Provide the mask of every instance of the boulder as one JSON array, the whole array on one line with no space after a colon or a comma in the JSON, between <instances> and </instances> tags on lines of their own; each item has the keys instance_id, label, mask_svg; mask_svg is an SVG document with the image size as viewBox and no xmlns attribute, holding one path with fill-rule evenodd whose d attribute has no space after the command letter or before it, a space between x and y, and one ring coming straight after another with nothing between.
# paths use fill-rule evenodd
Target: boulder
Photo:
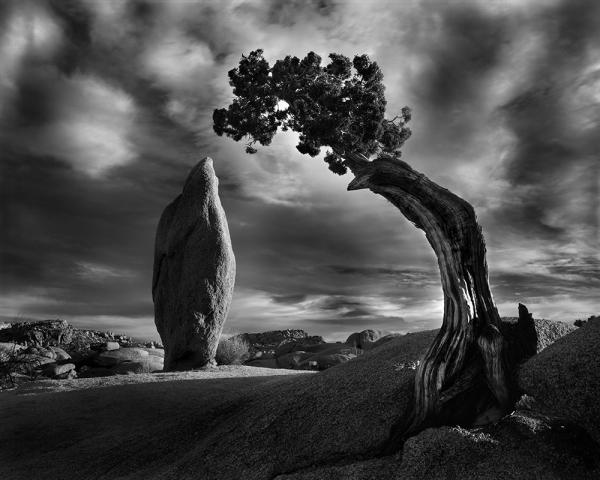
<instances>
[{"instance_id":1,"label":"boulder","mask_svg":"<svg viewBox=\"0 0 600 480\"><path fill-rule=\"evenodd\" d=\"M110 351L117 350L120 348L120 344L118 342L114 341L107 341L109 342L104 342L101 347L103 351Z\"/></svg>"},{"instance_id":2,"label":"boulder","mask_svg":"<svg viewBox=\"0 0 600 480\"><path fill-rule=\"evenodd\" d=\"M218 181L210 158L204 158L193 168L186 181L182 193L163 211L156 234L152 290L156 325L165 349L165 370L184 370L205 366L213 361L232 297L235 277L235 262L226 217L218 195Z\"/></svg>"},{"instance_id":3,"label":"boulder","mask_svg":"<svg viewBox=\"0 0 600 480\"><path fill-rule=\"evenodd\" d=\"M24 348L26 348L21 345L15 343L9 342L0 342L0 355L5 354L10 354L18 352L24 349Z\"/></svg>"},{"instance_id":4,"label":"boulder","mask_svg":"<svg viewBox=\"0 0 600 480\"><path fill-rule=\"evenodd\" d=\"M113 367L124 362L137 362L149 356L149 353L145 350L133 347L128 347L115 350L107 351L98 353L93 359L93 363L98 366L105 367Z\"/></svg>"},{"instance_id":5,"label":"boulder","mask_svg":"<svg viewBox=\"0 0 600 480\"><path fill-rule=\"evenodd\" d=\"M396 338L405 335L401 333L393 333L384 336L380 338L373 343L371 344L370 349L378 348L380 346Z\"/></svg>"},{"instance_id":6,"label":"boulder","mask_svg":"<svg viewBox=\"0 0 600 480\"><path fill-rule=\"evenodd\" d=\"M63 349L59 347L52 346L50 347L49 347L53 352L55 356L56 357L54 357L57 362L63 362L69 360L71 360L71 356Z\"/></svg>"},{"instance_id":7,"label":"boulder","mask_svg":"<svg viewBox=\"0 0 600 480\"><path fill-rule=\"evenodd\" d=\"M600 318L586 323L546 348L523 364L519 371L518 382L523 391L532 396L553 414L565 417L586 429L595 440L600 443Z\"/></svg>"},{"instance_id":8,"label":"boulder","mask_svg":"<svg viewBox=\"0 0 600 480\"><path fill-rule=\"evenodd\" d=\"M277 359L277 364L282 368L305 369L312 369L315 367L308 362L316 362L318 370L323 370L347 361L357 357L356 349L344 343L321 343L310 345L299 345L293 342L292 345L297 345L301 350L294 351L277 356L277 352L286 351L285 349L278 349L275 355Z\"/></svg>"},{"instance_id":9,"label":"boulder","mask_svg":"<svg viewBox=\"0 0 600 480\"><path fill-rule=\"evenodd\" d=\"M55 360L46 356L39 355L35 353L23 353L18 354L17 359L22 370L27 370L33 368L37 368L43 365L50 363L54 363Z\"/></svg>"},{"instance_id":10,"label":"boulder","mask_svg":"<svg viewBox=\"0 0 600 480\"><path fill-rule=\"evenodd\" d=\"M519 317L503 317L501 324L502 333L510 344L521 340L528 334L531 336L532 348L531 354L539 353L560 338L577 329L575 326L559 321L531 318L531 332L523 332L523 327L519 327Z\"/></svg>"},{"instance_id":11,"label":"boulder","mask_svg":"<svg viewBox=\"0 0 600 480\"><path fill-rule=\"evenodd\" d=\"M355 332L349 336L345 343L351 346L361 349L365 350L370 349L377 340L389 334L389 332L382 331L378 330L367 329L360 332Z\"/></svg>"},{"instance_id":12,"label":"boulder","mask_svg":"<svg viewBox=\"0 0 600 480\"><path fill-rule=\"evenodd\" d=\"M63 377L70 372L75 370L75 365L71 363L61 364L53 363L45 364L42 371L43 375L52 378L59 378Z\"/></svg>"},{"instance_id":13,"label":"boulder","mask_svg":"<svg viewBox=\"0 0 600 480\"><path fill-rule=\"evenodd\" d=\"M41 356L44 357L54 360L56 360L56 353L50 348L45 348L41 347L36 349L36 353Z\"/></svg>"},{"instance_id":14,"label":"boulder","mask_svg":"<svg viewBox=\"0 0 600 480\"><path fill-rule=\"evenodd\" d=\"M558 339L574 331L577 327L564 322L541 319L534 319L534 323L537 336L537 342L536 349L538 353L554 343Z\"/></svg>"}]
</instances>

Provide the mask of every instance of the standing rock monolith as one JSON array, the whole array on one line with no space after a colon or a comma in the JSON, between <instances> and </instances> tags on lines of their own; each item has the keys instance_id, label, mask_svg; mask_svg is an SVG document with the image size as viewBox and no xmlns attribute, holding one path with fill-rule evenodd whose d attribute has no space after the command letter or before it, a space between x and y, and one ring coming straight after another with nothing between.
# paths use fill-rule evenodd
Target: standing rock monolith
<instances>
[{"instance_id":1,"label":"standing rock monolith","mask_svg":"<svg viewBox=\"0 0 600 480\"><path fill-rule=\"evenodd\" d=\"M219 339L229 308L233 292L235 277L235 262L226 217L218 195L218 180L213 169L212 160L207 157L200 161L191 171L179 196L165 208L158 225L156 236L152 290L156 325L165 349L164 371L184 370L206 366L213 362Z\"/></svg>"}]
</instances>

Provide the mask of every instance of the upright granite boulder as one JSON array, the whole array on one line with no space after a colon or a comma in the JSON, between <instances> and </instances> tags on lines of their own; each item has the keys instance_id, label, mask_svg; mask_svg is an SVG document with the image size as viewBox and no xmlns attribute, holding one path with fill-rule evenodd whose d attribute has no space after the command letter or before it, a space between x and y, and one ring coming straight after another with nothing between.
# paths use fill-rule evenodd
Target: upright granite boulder
<instances>
[{"instance_id":1,"label":"upright granite boulder","mask_svg":"<svg viewBox=\"0 0 600 480\"><path fill-rule=\"evenodd\" d=\"M202 367L213 362L219 339L229 308L233 292L235 277L235 262L226 217L218 195L218 180L213 169L212 160L207 157L199 162L190 172L181 194L165 208L159 223L156 236L152 290L156 325L165 349L164 371L183 370Z\"/></svg>"}]
</instances>

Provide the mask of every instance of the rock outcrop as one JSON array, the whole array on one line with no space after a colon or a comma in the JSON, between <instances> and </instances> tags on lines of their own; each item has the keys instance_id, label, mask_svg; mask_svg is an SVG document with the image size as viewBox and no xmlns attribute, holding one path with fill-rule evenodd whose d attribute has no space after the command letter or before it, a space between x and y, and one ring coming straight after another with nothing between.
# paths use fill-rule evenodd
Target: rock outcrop
<instances>
[{"instance_id":1,"label":"rock outcrop","mask_svg":"<svg viewBox=\"0 0 600 480\"><path fill-rule=\"evenodd\" d=\"M99 353L94 360L95 364L102 367L112 367L124 362L129 362L140 361L148 357L149 353L145 350L140 348L121 348L114 350L110 350Z\"/></svg>"},{"instance_id":2,"label":"rock outcrop","mask_svg":"<svg viewBox=\"0 0 600 480\"><path fill-rule=\"evenodd\" d=\"M379 330L367 329L360 332L356 332L350 335L347 339L345 343L356 348L365 350L369 349L381 338L385 336L390 334L390 332L381 331Z\"/></svg>"},{"instance_id":3,"label":"rock outcrop","mask_svg":"<svg viewBox=\"0 0 600 480\"><path fill-rule=\"evenodd\" d=\"M96 478L110 466L110 475L115 478L237 480L272 480L473 479L563 479L590 480L600 478L600 454L598 445L580 425L553 416L543 411L536 401L521 399L512 413L493 423L468 429L451 426L425 429L406 441L401 452L381 452L389 440L392 426L410 414L414 388L415 370L409 366L421 359L436 331L406 334L363 353L356 359L314 375L284 375L279 377L243 378L250 368L236 366L236 377L197 382L189 379L212 372L190 372L159 375L164 381L145 375L117 382L110 388L87 388L62 394L6 395L0 409L0 478L63 478L66 466L80 478ZM595 402L581 407L581 418L598 418ZM544 357L584 328L580 329L542 351L537 357ZM67 387L101 385L105 382L64 382ZM53 438L68 430L69 441L56 445ZM593 346L594 330L586 332L590 342L579 346ZM29 452L26 463L22 458L22 451ZM589 371L575 372L585 378Z\"/></svg>"},{"instance_id":4,"label":"rock outcrop","mask_svg":"<svg viewBox=\"0 0 600 480\"><path fill-rule=\"evenodd\" d=\"M55 320L46 320L30 322L19 322L11 324L7 327L0 329L0 342L14 342L29 346L45 346L64 344L70 343L72 339L73 327L64 320L57 319Z\"/></svg>"},{"instance_id":5,"label":"rock outcrop","mask_svg":"<svg viewBox=\"0 0 600 480\"><path fill-rule=\"evenodd\" d=\"M0 343L12 343L27 347L54 347L59 346L72 356L80 356L92 348L99 347L109 341L124 346L131 346L135 341L127 335L94 330L75 328L64 320L57 319L55 320L45 320L29 322L17 322L0 329Z\"/></svg>"},{"instance_id":6,"label":"rock outcrop","mask_svg":"<svg viewBox=\"0 0 600 480\"><path fill-rule=\"evenodd\" d=\"M588 322L549 346L526 362L521 368L519 374L519 386L555 415L564 417L585 428L594 439L600 443L600 318Z\"/></svg>"},{"instance_id":7,"label":"rock outcrop","mask_svg":"<svg viewBox=\"0 0 600 480\"><path fill-rule=\"evenodd\" d=\"M270 352L278 356L302 349L297 347L308 345L312 345L324 343L324 339L320 336L309 336L306 331L299 329L287 329L285 330L278 330L254 333L242 333L235 336L248 344L252 357L263 356L267 353Z\"/></svg>"},{"instance_id":8,"label":"rock outcrop","mask_svg":"<svg viewBox=\"0 0 600 480\"><path fill-rule=\"evenodd\" d=\"M104 342L101 347L103 350L107 351L116 350L120 348L120 344L118 342L110 341L108 342Z\"/></svg>"},{"instance_id":9,"label":"rock outcrop","mask_svg":"<svg viewBox=\"0 0 600 480\"><path fill-rule=\"evenodd\" d=\"M152 290L156 325L165 349L165 370L184 370L204 366L214 361L216 350L232 297L235 277L235 262L226 217L218 195L218 181L210 158L205 158L194 167L188 177L181 194L165 208L158 226L156 236Z\"/></svg>"},{"instance_id":10,"label":"rock outcrop","mask_svg":"<svg viewBox=\"0 0 600 480\"><path fill-rule=\"evenodd\" d=\"M564 322L542 319L538 319L532 318L532 330L530 334L533 338L531 338L532 345L530 354L532 355L540 352L560 338L576 330L575 326ZM510 343L523 338L525 336L519 330L519 321L518 317L502 317L501 328L506 341Z\"/></svg>"},{"instance_id":11,"label":"rock outcrop","mask_svg":"<svg viewBox=\"0 0 600 480\"><path fill-rule=\"evenodd\" d=\"M251 357L245 365L302 370L324 370L352 359L366 351L378 348L404 335L397 333L389 333L379 330L368 329L351 334L344 343L325 342L321 336L310 336L303 330L281 330L258 333L245 333L237 336L250 344ZM528 352L520 352L519 362L545 348L564 335L575 330L574 326L561 322L542 319L534 319L530 316L528 323L529 333L525 336ZM513 349L512 343L522 340L523 321L519 323L517 317L502 318L502 332Z\"/></svg>"},{"instance_id":12,"label":"rock outcrop","mask_svg":"<svg viewBox=\"0 0 600 480\"><path fill-rule=\"evenodd\" d=\"M500 422L485 429L466 429L459 427L430 428L409 439L399 454L338 465L304 469L294 473L275 476L275 480L369 480L376 479L429 480L468 479L473 480L490 479L516 480L527 479L594 479L600 472L598 458L598 446L580 434L577 427L560 425L556 420L532 411L519 410L504 418Z\"/></svg>"},{"instance_id":13,"label":"rock outcrop","mask_svg":"<svg viewBox=\"0 0 600 480\"><path fill-rule=\"evenodd\" d=\"M54 379L68 379L82 377L112 376L120 374L143 373L162 371L164 352L162 345L151 342L139 343L128 335L76 328L61 320L47 320L41 321L10 324L1 329L0 354L0 362L5 362L4 375L11 375L14 381L0 382L8 387L43 377Z\"/></svg>"},{"instance_id":14,"label":"rock outcrop","mask_svg":"<svg viewBox=\"0 0 600 480\"><path fill-rule=\"evenodd\" d=\"M76 367L73 363L66 363L62 364L54 363L45 364L42 372L44 376L56 379L73 378L77 376L75 371Z\"/></svg>"}]
</instances>

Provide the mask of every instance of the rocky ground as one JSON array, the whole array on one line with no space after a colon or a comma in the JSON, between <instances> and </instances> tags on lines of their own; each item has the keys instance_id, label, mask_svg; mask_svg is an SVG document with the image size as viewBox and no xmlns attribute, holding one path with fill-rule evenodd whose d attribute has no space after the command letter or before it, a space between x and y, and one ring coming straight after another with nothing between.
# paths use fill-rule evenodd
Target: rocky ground
<instances>
[{"instance_id":1,"label":"rocky ground","mask_svg":"<svg viewBox=\"0 0 600 480\"><path fill-rule=\"evenodd\" d=\"M141 343L125 335L75 328L63 320L48 320L44 321L5 324L0 329L0 374L3 378L3 388L42 377L54 379L101 377L124 374L136 374L162 371L164 364L164 351L161 344L153 342ZM353 334L344 342L327 343L320 336L310 336L302 330L279 330L259 333L245 333L237 336L249 346L249 357L245 363L250 366L279 369L314 370L323 370L351 360L373 345L382 343L394 337L383 332L367 330Z\"/></svg>"},{"instance_id":2,"label":"rocky ground","mask_svg":"<svg viewBox=\"0 0 600 480\"><path fill-rule=\"evenodd\" d=\"M360 355L365 351L382 344L398 336L388 332L369 329L349 335L345 342L326 342L321 336L311 336L303 330L281 330L257 333L245 333L236 336L249 345L249 358L245 363L246 365L270 368L279 368L305 370L323 370L348 361Z\"/></svg>"},{"instance_id":3,"label":"rocky ground","mask_svg":"<svg viewBox=\"0 0 600 480\"><path fill-rule=\"evenodd\" d=\"M154 342L140 343L128 336L92 330L78 329L70 325L65 320L48 320L44 321L4 324L0 331L0 382L4 388L40 377L56 379L103 376L161 371L163 367L164 352L161 345Z\"/></svg>"},{"instance_id":4,"label":"rocky ground","mask_svg":"<svg viewBox=\"0 0 600 480\"><path fill-rule=\"evenodd\" d=\"M0 478L15 479L49 478L108 479L293 479L297 480L358 479L600 479L597 413L600 388L600 320L592 321L551 343L550 335L571 330L536 322L539 338L547 338L546 347L521 367L519 381L525 395L512 413L495 423L477 428L444 427L427 429L407 441L402 450L393 455L381 456L381 447L386 444L393 423L407 414L411 401L414 373L413 367L436 333L422 332L394 338L345 363L317 373L232 366L197 372L124 375L109 377L35 382L0 395Z\"/></svg>"}]
</instances>

